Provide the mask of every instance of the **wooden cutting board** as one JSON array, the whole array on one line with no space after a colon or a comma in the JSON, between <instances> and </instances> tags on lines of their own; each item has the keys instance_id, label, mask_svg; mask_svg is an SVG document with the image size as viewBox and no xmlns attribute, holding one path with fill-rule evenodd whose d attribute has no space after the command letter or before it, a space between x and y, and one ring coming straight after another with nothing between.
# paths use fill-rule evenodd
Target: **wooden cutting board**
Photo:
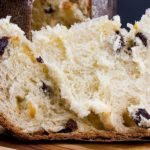
<instances>
[{"instance_id":1,"label":"wooden cutting board","mask_svg":"<svg viewBox=\"0 0 150 150\"><path fill-rule=\"evenodd\" d=\"M142 143L137 142L115 143L99 143L81 142L70 141L56 142L46 142L38 143L40 142L34 143L29 143L21 142L12 137L2 136L0 136L0 150L16 150L14 149L21 150L58 150L150 150L150 142L145 143L141 142Z\"/></svg>"}]
</instances>

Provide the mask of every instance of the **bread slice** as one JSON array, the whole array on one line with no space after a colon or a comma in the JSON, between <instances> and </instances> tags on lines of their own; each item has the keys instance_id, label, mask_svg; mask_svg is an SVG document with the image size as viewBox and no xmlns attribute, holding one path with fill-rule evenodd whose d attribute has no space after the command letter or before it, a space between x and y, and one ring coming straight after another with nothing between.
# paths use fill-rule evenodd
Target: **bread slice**
<instances>
[{"instance_id":1,"label":"bread slice","mask_svg":"<svg viewBox=\"0 0 150 150\"><path fill-rule=\"evenodd\" d=\"M148 24L143 31L143 24L145 27L149 20L150 12L147 12L143 19L132 28L130 33L121 28L120 18L117 15L113 20L109 20L107 16L87 21L83 23L74 25L69 29L63 26L59 25L53 28L49 27L44 28L39 31L33 32L32 42L27 40L22 32L16 25L9 23L9 18L0 20L1 53L0 66L1 70L0 75L0 124L16 136L26 140L62 140L69 139L99 141L118 141L141 140L149 140L150 134L149 129L150 125L149 114L149 104L150 90L149 77L150 71L148 65L150 60L148 34ZM135 28L141 31L144 37L136 33ZM137 39L138 43L134 44Z\"/></svg>"}]
</instances>

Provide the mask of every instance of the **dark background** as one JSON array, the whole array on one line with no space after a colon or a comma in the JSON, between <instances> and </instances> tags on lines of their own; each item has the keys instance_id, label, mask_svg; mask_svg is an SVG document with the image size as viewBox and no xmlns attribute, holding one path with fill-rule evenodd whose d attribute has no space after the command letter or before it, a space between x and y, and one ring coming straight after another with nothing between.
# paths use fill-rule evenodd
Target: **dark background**
<instances>
[{"instance_id":1,"label":"dark background","mask_svg":"<svg viewBox=\"0 0 150 150\"><path fill-rule=\"evenodd\" d=\"M141 16L144 14L146 9L149 8L150 8L150 0L118 0L117 15L118 13L121 17L122 23L124 28L125 26L126 28L126 23L134 23L136 21L140 20Z\"/></svg>"}]
</instances>

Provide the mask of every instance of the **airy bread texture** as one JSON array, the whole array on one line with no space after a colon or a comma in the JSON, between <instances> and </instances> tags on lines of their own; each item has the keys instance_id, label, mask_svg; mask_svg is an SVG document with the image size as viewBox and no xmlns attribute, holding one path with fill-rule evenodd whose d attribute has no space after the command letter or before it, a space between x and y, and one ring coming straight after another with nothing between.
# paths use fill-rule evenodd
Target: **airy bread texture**
<instances>
[{"instance_id":1,"label":"airy bread texture","mask_svg":"<svg viewBox=\"0 0 150 150\"><path fill-rule=\"evenodd\" d=\"M107 16L87 21L80 24L76 24L69 29L67 27L60 25L53 27L48 26L38 31L33 32L32 42L26 39L23 32L15 25L9 22L9 18L0 20L0 40L3 53L1 53L0 66L1 70L0 75L0 122L2 126L10 130L16 135L28 140L53 139L69 139L92 140L104 141L125 140L133 140L144 139L144 137L150 137L149 126L150 128L150 112L149 108L150 102L150 70L149 66L150 62L149 34L150 15L150 11L147 11L146 15L143 16L141 21L136 23L134 26L130 25L131 31L128 33L125 29L121 29L120 17L116 16L113 20L109 20Z\"/></svg>"},{"instance_id":2,"label":"airy bread texture","mask_svg":"<svg viewBox=\"0 0 150 150\"><path fill-rule=\"evenodd\" d=\"M128 109L131 117L132 115L134 119L138 119L137 118L136 114L139 108L145 110L144 114L142 113L140 117L140 120L142 121L137 122L138 125L142 127L149 128L150 126L150 116L147 114L150 114L150 70L150 43L149 39L150 33L149 29L150 19L150 10L149 8L146 12L145 16L144 14L140 22L136 22L135 25L131 25L131 24L128 25L131 30L129 34L128 35L128 41L131 41L136 44L131 48L132 50L133 58L132 58L134 63L137 67L136 66L136 71L138 74L138 76L135 84L139 84L138 88L137 89L137 96L138 102L136 105L130 106Z\"/></svg>"},{"instance_id":3,"label":"airy bread texture","mask_svg":"<svg viewBox=\"0 0 150 150\"><path fill-rule=\"evenodd\" d=\"M79 118L83 118L88 117L91 113L95 114L106 130L114 130L118 132L131 132L136 130L137 126L128 113L128 107L131 107L145 103L148 107L150 94L149 89L150 85L149 80L149 74L150 72L149 67L150 59L149 50L142 44L132 47L139 50L132 50L132 56L127 52L131 52L123 45L128 45L127 31L119 29L121 25L119 18L115 16L114 21L110 21L107 17L101 17L103 18L93 20L88 22L75 25L69 29L69 30L61 26L57 26L53 29L49 27L40 31L33 33L33 42L35 45L35 55L40 55L49 68L59 87L61 92L61 96L75 114L76 113Z\"/></svg>"},{"instance_id":4,"label":"airy bread texture","mask_svg":"<svg viewBox=\"0 0 150 150\"><path fill-rule=\"evenodd\" d=\"M90 5L90 0L34 0L33 4L32 21L32 29L34 30L41 29L42 26L50 25L53 26L59 23L64 25L68 26L68 27L77 22L79 22L87 20L87 18L90 18L91 8L90 10L91 3Z\"/></svg>"}]
</instances>

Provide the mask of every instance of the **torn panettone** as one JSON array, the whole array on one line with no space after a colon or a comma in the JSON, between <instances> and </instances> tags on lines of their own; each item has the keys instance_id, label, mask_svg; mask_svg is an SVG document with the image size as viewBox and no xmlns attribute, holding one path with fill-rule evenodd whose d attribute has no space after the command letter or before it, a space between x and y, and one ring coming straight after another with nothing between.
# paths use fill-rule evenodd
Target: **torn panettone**
<instances>
[{"instance_id":1,"label":"torn panettone","mask_svg":"<svg viewBox=\"0 0 150 150\"><path fill-rule=\"evenodd\" d=\"M116 0L13 0L15 1L9 0L2 0L4 1L0 1L0 19L9 15L12 16L12 22L17 23L29 38L30 36L31 27L33 30L37 30L44 26L48 25L53 26L57 24L62 24L68 27L69 27L75 23L84 21L88 19L89 18L93 18L98 17L103 15L107 15L111 17L116 13Z\"/></svg>"},{"instance_id":2,"label":"torn panettone","mask_svg":"<svg viewBox=\"0 0 150 150\"><path fill-rule=\"evenodd\" d=\"M33 6L32 19L32 29L35 30L39 29L43 26L49 25L53 26L59 23L69 27L75 23L84 21L88 19L89 18L93 18L98 17L104 15L108 15L111 17L115 14L116 10L116 0L34 0Z\"/></svg>"}]
</instances>

